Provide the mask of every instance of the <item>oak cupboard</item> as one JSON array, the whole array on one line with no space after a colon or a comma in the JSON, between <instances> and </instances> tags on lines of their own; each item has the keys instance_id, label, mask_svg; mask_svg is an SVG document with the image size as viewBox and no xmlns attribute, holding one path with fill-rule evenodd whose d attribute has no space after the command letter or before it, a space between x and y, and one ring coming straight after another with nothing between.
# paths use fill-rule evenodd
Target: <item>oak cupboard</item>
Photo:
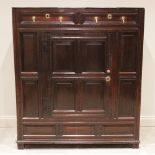
<instances>
[{"instance_id":1,"label":"oak cupboard","mask_svg":"<svg viewBox=\"0 0 155 155\"><path fill-rule=\"evenodd\" d=\"M144 18L144 8L13 8L13 25L14 47L15 72L16 82L17 116L17 138L18 148L21 149L29 145L54 144L62 145L69 144L76 144L81 145L87 144L91 145L96 144L124 144L128 144L136 148L139 146L139 129L140 109L141 87L142 61L143 40Z\"/></svg>"}]
</instances>

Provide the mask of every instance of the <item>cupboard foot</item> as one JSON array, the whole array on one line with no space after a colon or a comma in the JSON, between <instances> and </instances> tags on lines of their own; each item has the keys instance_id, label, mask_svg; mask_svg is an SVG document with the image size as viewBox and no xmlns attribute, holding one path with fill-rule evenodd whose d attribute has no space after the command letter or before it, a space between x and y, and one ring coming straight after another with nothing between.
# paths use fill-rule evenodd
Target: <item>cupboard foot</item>
<instances>
[{"instance_id":1,"label":"cupboard foot","mask_svg":"<svg viewBox=\"0 0 155 155\"><path fill-rule=\"evenodd\" d=\"M17 146L19 150L24 149L24 144L17 144Z\"/></svg>"},{"instance_id":2,"label":"cupboard foot","mask_svg":"<svg viewBox=\"0 0 155 155\"><path fill-rule=\"evenodd\" d=\"M133 144L132 147L134 149L139 148L139 143L135 143L137 144Z\"/></svg>"}]
</instances>

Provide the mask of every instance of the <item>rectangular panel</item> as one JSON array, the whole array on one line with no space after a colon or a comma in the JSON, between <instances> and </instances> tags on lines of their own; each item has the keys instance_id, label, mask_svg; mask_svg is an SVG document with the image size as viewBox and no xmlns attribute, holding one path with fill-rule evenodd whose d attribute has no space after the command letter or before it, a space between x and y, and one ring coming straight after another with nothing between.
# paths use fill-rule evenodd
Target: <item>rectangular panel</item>
<instances>
[{"instance_id":1,"label":"rectangular panel","mask_svg":"<svg viewBox=\"0 0 155 155\"><path fill-rule=\"evenodd\" d=\"M87 135L92 136L94 135L94 127L93 126L79 125L64 125L63 130L63 136L89 136Z\"/></svg>"},{"instance_id":2,"label":"rectangular panel","mask_svg":"<svg viewBox=\"0 0 155 155\"><path fill-rule=\"evenodd\" d=\"M88 81L83 81L82 85L83 89L82 96L83 96L82 103L82 110L84 111L95 110L97 113L97 109L99 111L103 110L102 111L106 110L105 107L106 109L105 96L106 90L105 81L96 81L86 80Z\"/></svg>"},{"instance_id":3,"label":"rectangular panel","mask_svg":"<svg viewBox=\"0 0 155 155\"><path fill-rule=\"evenodd\" d=\"M53 110L57 111L61 111L64 112L70 110L75 110L76 89L75 82L74 80L52 80L52 98Z\"/></svg>"},{"instance_id":4,"label":"rectangular panel","mask_svg":"<svg viewBox=\"0 0 155 155\"><path fill-rule=\"evenodd\" d=\"M41 36L39 41L40 45L39 43L40 50L39 48L40 52L40 56L39 67L41 68L39 68L42 72L46 73L49 72L50 64L50 39L51 33L49 32L43 32L39 34L41 35L39 36Z\"/></svg>"},{"instance_id":5,"label":"rectangular panel","mask_svg":"<svg viewBox=\"0 0 155 155\"><path fill-rule=\"evenodd\" d=\"M119 86L119 96L118 113L118 117L134 117L135 113L134 115L136 104L136 80L134 79L120 79Z\"/></svg>"},{"instance_id":6,"label":"rectangular panel","mask_svg":"<svg viewBox=\"0 0 155 155\"><path fill-rule=\"evenodd\" d=\"M82 72L105 72L105 71L107 67L107 61L109 60L108 56L107 58L108 54L107 52L109 52L107 48L107 42L104 40L96 40L90 37L90 39L86 40L81 40L81 45L80 49L81 53L81 67L80 67Z\"/></svg>"},{"instance_id":7,"label":"rectangular panel","mask_svg":"<svg viewBox=\"0 0 155 155\"><path fill-rule=\"evenodd\" d=\"M134 133L134 127L131 125L118 125L120 126L116 125L118 126L114 125L109 125L111 126L102 126L102 133L100 134L105 135L110 135L108 136L113 135L113 136L116 135L116 136L119 135L133 135Z\"/></svg>"},{"instance_id":8,"label":"rectangular panel","mask_svg":"<svg viewBox=\"0 0 155 155\"><path fill-rule=\"evenodd\" d=\"M33 71L37 71L37 55L38 57L37 48L37 35L36 33L32 33L28 32L30 33L22 33L21 36L21 53L22 67L22 71L29 71L29 72Z\"/></svg>"},{"instance_id":9,"label":"rectangular panel","mask_svg":"<svg viewBox=\"0 0 155 155\"><path fill-rule=\"evenodd\" d=\"M120 37L120 71L123 72L135 72L137 67L137 60L138 62L137 55L138 51L137 50L137 41L138 41L137 37L137 33L122 33Z\"/></svg>"},{"instance_id":10,"label":"rectangular panel","mask_svg":"<svg viewBox=\"0 0 155 155\"><path fill-rule=\"evenodd\" d=\"M23 98L23 116L26 117L38 117L38 96L39 98L38 91L38 81L36 80L25 80L23 81L22 82Z\"/></svg>"},{"instance_id":11,"label":"rectangular panel","mask_svg":"<svg viewBox=\"0 0 155 155\"><path fill-rule=\"evenodd\" d=\"M59 73L64 72L62 73L67 72L74 73L76 69L76 60L75 60L77 55L76 54L76 42L73 40L67 39L69 40L65 39L65 40L60 39L56 39L58 40L53 40L52 43L52 64L53 72L55 72Z\"/></svg>"},{"instance_id":12,"label":"rectangular panel","mask_svg":"<svg viewBox=\"0 0 155 155\"><path fill-rule=\"evenodd\" d=\"M56 134L55 127L53 126L25 126L24 129L24 135L55 135Z\"/></svg>"}]
</instances>

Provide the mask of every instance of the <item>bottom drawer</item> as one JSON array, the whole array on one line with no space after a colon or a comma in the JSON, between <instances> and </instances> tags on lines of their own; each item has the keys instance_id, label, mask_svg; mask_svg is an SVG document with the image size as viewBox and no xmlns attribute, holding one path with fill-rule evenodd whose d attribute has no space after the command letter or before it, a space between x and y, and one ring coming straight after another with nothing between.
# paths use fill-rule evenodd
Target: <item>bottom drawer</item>
<instances>
[{"instance_id":1,"label":"bottom drawer","mask_svg":"<svg viewBox=\"0 0 155 155\"><path fill-rule=\"evenodd\" d=\"M134 125L130 124L121 124L113 125L115 124L107 125L106 125L102 123L78 123L61 123L63 124L45 125L28 125L24 126L23 131L23 138L26 139L65 139L70 138L77 139L75 138L81 139L85 138L96 139L106 139L115 138L113 139L122 138L133 138L134 136Z\"/></svg>"},{"instance_id":2,"label":"bottom drawer","mask_svg":"<svg viewBox=\"0 0 155 155\"><path fill-rule=\"evenodd\" d=\"M101 129L101 135L114 135L112 136L117 135L115 136L120 135L133 135L134 133L134 129L133 125L116 125L118 126L114 125L110 125L106 126L103 125Z\"/></svg>"},{"instance_id":3,"label":"bottom drawer","mask_svg":"<svg viewBox=\"0 0 155 155\"><path fill-rule=\"evenodd\" d=\"M24 126L23 131L23 138L26 139L49 139L55 136L56 136L56 130L55 125L50 125L52 126L46 125L48 126L42 125L34 125L36 126L32 125L26 125L28 126Z\"/></svg>"}]
</instances>

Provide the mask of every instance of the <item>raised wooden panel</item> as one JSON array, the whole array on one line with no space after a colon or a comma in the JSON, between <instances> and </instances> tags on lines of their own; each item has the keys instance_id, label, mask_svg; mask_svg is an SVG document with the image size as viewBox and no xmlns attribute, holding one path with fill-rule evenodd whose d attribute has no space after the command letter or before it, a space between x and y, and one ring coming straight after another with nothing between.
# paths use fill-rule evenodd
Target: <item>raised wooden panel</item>
<instances>
[{"instance_id":1,"label":"raised wooden panel","mask_svg":"<svg viewBox=\"0 0 155 155\"><path fill-rule=\"evenodd\" d=\"M63 111L61 112L73 111L75 110L76 94L76 85L74 80L52 80L52 90L51 94L53 109L55 111Z\"/></svg>"},{"instance_id":2,"label":"raised wooden panel","mask_svg":"<svg viewBox=\"0 0 155 155\"><path fill-rule=\"evenodd\" d=\"M134 133L134 129L133 125L118 125L120 126L116 125L112 125L108 126L102 126L102 132L101 132L103 136L106 135L110 135L108 136L113 135L113 136L116 135L114 136L125 135L133 135Z\"/></svg>"},{"instance_id":3,"label":"raised wooden panel","mask_svg":"<svg viewBox=\"0 0 155 155\"><path fill-rule=\"evenodd\" d=\"M31 72L33 71L37 71L38 67L37 69L37 60L38 56L37 49L37 33L33 33L32 31L32 33L28 32L29 33L21 33L21 53L22 71L27 71Z\"/></svg>"},{"instance_id":4,"label":"raised wooden panel","mask_svg":"<svg viewBox=\"0 0 155 155\"><path fill-rule=\"evenodd\" d=\"M82 111L96 111L100 112L102 111L103 113L106 107L106 103L104 102L106 102L105 98L106 92L106 88L105 81L101 81L87 80L88 81L83 81L82 84L83 91L82 92Z\"/></svg>"},{"instance_id":5,"label":"raised wooden panel","mask_svg":"<svg viewBox=\"0 0 155 155\"><path fill-rule=\"evenodd\" d=\"M39 101L38 88L38 81L36 80L23 80L22 82L23 98L23 116L26 117L38 117L39 113L38 108L39 104L38 106Z\"/></svg>"},{"instance_id":6,"label":"raised wooden panel","mask_svg":"<svg viewBox=\"0 0 155 155\"><path fill-rule=\"evenodd\" d=\"M94 130L94 126L90 125L64 125L63 128L63 134L61 135L66 136L89 136L87 135L91 136L94 136L95 131Z\"/></svg>"},{"instance_id":7,"label":"raised wooden panel","mask_svg":"<svg viewBox=\"0 0 155 155\"><path fill-rule=\"evenodd\" d=\"M81 45L80 49L82 57L81 55L81 72L105 72L105 71L107 67L107 62L109 58L107 57L108 53L109 52L107 48L107 44L105 40L96 40L90 37L90 39L86 40L81 40Z\"/></svg>"},{"instance_id":8,"label":"raised wooden panel","mask_svg":"<svg viewBox=\"0 0 155 155\"><path fill-rule=\"evenodd\" d=\"M24 129L24 135L55 135L56 134L55 127L53 126L40 126L36 125L38 126L25 126Z\"/></svg>"},{"instance_id":9,"label":"raised wooden panel","mask_svg":"<svg viewBox=\"0 0 155 155\"><path fill-rule=\"evenodd\" d=\"M50 39L51 33L49 32L43 32L41 33L40 34L40 45L39 43L40 51L40 57L39 66L42 73L43 71L45 75L49 70L50 66Z\"/></svg>"},{"instance_id":10,"label":"raised wooden panel","mask_svg":"<svg viewBox=\"0 0 155 155\"><path fill-rule=\"evenodd\" d=\"M75 61L76 57L76 44L75 40L65 39L64 40L60 39L59 40L57 39L58 40L53 40L52 43L52 49L51 47L52 53L52 67L53 72L58 73L65 72L74 73L76 69L76 59Z\"/></svg>"},{"instance_id":11,"label":"raised wooden panel","mask_svg":"<svg viewBox=\"0 0 155 155\"><path fill-rule=\"evenodd\" d=\"M120 71L123 72L135 72L137 67L137 65L136 65L138 60L137 57L137 41L138 43L137 33L133 33L129 32L131 33L121 33L120 36Z\"/></svg>"},{"instance_id":12,"label":"raised wooden panel","mask_svg":"<svg viewBox=\"0 0 155 155\"><path fill-rule=\"evenodd\" d=\"M119 84L119 96L118 113L118 117L134 117L135 115L136 98L136 80L134 79L120 79Z\"/></svg>"}]
</instances>

